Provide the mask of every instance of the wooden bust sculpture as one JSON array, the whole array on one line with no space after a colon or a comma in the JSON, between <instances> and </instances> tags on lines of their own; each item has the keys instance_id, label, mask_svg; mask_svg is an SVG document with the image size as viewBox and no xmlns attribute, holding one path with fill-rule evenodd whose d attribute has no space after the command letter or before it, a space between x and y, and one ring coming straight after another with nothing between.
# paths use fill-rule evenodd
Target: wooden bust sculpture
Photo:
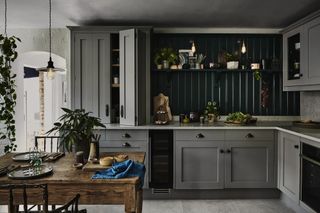
<instances>
[{"instance_id":1,"label":"wooden bust sculpture","mask_svg":"<svg viewBox=\"0 0 320 213\"><path fill-rule=\"evenodd\" d=\"M172 116L171 111L169 104L169 97L164 95L165 94L161 93L159 95L154 97L153 99L154 109L154 121L158 124L165 124L172 120ZM163 117L163 116L167 117L165 119L161 118L162 122L163 123L159 123L159 119L160 120L159 116ZM164 114L166 115L163 115Z\"/></svg>"}]
</instances>

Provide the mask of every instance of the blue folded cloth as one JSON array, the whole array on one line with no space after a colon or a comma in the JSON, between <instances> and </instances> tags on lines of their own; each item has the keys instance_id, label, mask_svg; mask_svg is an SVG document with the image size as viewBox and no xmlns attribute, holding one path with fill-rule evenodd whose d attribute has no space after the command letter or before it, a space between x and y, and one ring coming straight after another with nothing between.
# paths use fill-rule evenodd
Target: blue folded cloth
<instances>
[{"instance_id":1,"label":"blue folded cloth","mask_svg":"<svg viewBox=\"0 0 320 213\"><path fill-rule=\"evenodd\" d=\"M126 160L126 161L119 163L114 163L111 168L101 171L97 171L92 177L92 179L117 179L122 178L133 177L138 176L141 180L140 184L140 188L142 188L144 182L145 168L144 164L139 163L131 160Z\"/></svg>"}]
</instances>

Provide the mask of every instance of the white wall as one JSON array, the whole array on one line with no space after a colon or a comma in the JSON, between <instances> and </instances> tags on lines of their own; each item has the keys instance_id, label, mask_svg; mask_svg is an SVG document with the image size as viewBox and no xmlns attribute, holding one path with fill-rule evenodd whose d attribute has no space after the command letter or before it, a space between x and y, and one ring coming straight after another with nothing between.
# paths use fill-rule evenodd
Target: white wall
<instances>
[{"instance_id":1,"label":"white wall","mask_svg":"<svg viewBox=\"0 0 320 213\"><path fill-rule=\"evenodd\" d=\"M17 89L16 88L17 95L16 118L17 143L19 151L23 151L25 142L25 135L23 126L24 114L23 96L24 92L23 81L23 71L22 66L23 64L27 65L29 63L25 61L23 62L19 60L23 55L25 53L32 51L44 51L48 52L49 48L49 40L48 29L22 29L8 29L8 36L14 35L22 40L22 42L17 44L18 48L17 50L19 55L17 61L13 65L13 70L17 75L16 81ZM69 30L65 28L61 28L57 29L52 29L52 52L58 56L66 59L66 66L67 70L70 70L70 37ZM44 58L34 58L34 60L38 60L38 64L44 64L41 66L47 66L48 56ZM69 93L70 89L70 85L68 82L68 103L70 103L70 97ZM70 80L70 72L67 72L67 82L71 81ZM3 150L3 145L4 144L0 143L0 154Z\"/></svg>"}]
</instances>

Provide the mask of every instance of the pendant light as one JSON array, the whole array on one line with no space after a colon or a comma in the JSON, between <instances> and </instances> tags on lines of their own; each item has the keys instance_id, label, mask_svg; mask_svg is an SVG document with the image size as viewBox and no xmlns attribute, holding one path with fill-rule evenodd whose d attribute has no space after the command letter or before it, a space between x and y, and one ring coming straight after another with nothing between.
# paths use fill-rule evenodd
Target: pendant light
<instances>
[{"instance_id":1,"label":"pendant light","mask_svg":"<svg viewBox=\"0 0 320 213\"><path fill-rule=\"evenodd\" d=\"M64 71L64 70L60 68L56 68L54 67L54 63L52 60L51 54L52 50L52 25L51 27L52 21L52 0L49 0L49 59L47 67L39 68L38 71L41 72L47 72L47 78L50 80L54 79L55 75L55 72L60 71Z\"/></svg>"},{"instance_id":2,"label":"pendant light","mask_svg":"<svg viewBox=\"0 0 320 213\"><path fill-rule=\"evenodd\" d=\"M194 41L192 41L192 44L191 49L192 53L195 53L196 51L196 49Z\"/></svg>"},{"instance_id":3,"label":"pendant light","mask_svg":"<svg viewBox=\"0 0 320 213\"><path fill-rule=\"evenodd\" d=\"M246 53L246 47L244 41L243 41L241 49L241 53L244 54Z\"/></svg>"}]
</instances>

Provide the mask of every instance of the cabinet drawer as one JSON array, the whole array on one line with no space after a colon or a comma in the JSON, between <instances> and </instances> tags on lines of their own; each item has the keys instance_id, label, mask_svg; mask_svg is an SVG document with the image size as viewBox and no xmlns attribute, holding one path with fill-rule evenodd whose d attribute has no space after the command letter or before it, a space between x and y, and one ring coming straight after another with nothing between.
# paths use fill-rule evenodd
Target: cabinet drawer
<instances>
[{"instance_id":1,"label":"cabinet drawer","mask_svg":"<svg viewBox=\"0 0 320 213\"><path fill-rule=\"evenodd\" d=\"M106 140L111 140L109 141L118 140L124 141L124 140L128 141L143 140L147 140L148 138L148 131L142 130L107 130L106 133Z\"/></svg>"},{"instance_id":2,"label":"cabinet drawer","mask_svg":"<svg viewBox=\"0 0 320 213\"><path fill-rule=\"evenodd\" d=\"M123 151L133 149L143 149L143 150L147 149L147 141L100 141L100 147L103 148L121 148Z\"/></svg>"},{"instance_id":3,"label":"cabinet drawer","mask_svg":"<svg viewBox=\"0 0 320 213\"><path fill-rule=\"evenodd\" d=\"M226 130L226 140L243 141L251 141L257 140L259 141L274 140L274 131L272 130Z\"/></svg>"},{"instance_id":4,"label":"cabinet drawer","mask_svg":"<svg viewBox=\"0 0 320 213\"><path fill-rule=\"evenodd\" d=\"M197 140L201 141L201 140L205 141L212 140L224 140L224 131L222 130L178 130L176 131L175 132L175 140L181 140L186 141L193 140L191 141Z\"/></svg>"}]
</instances>

